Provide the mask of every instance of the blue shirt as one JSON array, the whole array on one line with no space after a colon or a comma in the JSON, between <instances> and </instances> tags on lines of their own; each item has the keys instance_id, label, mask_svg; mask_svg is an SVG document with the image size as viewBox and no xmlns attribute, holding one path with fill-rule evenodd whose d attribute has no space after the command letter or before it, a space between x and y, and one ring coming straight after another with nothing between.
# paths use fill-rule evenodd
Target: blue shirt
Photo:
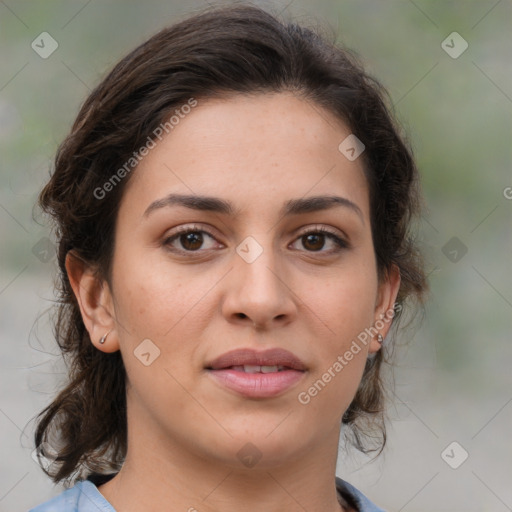
<instances>
[{"instance_id":1,"label":"blue shirt","mask_svg":"<svg viewBox=\"0 0 512 512\"><path fill-rule=\"evenodd\" d=\"M76 483L73 487L64 491L60 494L52 499L30 510L29 512L116 512L110 503L101 494L95 484L88 480L84 480ZM351 485L340 478L336 477L336 487L338 491L345 499L348 502L360 512L386 512L378 507L365 497L361 492Z\"/></svg>"}]
</instances>

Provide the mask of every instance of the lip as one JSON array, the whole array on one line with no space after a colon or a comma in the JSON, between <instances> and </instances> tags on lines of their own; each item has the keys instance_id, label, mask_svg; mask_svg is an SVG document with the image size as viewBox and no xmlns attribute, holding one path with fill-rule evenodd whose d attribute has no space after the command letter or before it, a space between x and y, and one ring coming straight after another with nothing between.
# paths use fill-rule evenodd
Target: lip
<instances>
[{"instance_id":1,"label":"lip","mask_svg":"<svg viewBox=\"0 0 512 512\"><path fill-rule=\"evenodd\" d=\"M232 366L252 365L267 366L285 366L294 370L303 371L307 369L303 362L296 356L292 353L284 349L279 348L269 349L262 351L258 351L248 348L229 351L205 365L207 369L219 370L228 368Z\"/></svg>"},{"instance_id":2,"label":"lip","mask_svg":"<svg viewBox=\"0 0 512 512\"><path fill-rule=\"evenodd\" d=\"M284 349L275 348L262 351L257 351L253 349L237 349L224 354L207 364L205 368L211 377L222 386L248 398L268 398L280 395L294 386L303 378L307 370L305 364L295 355ZM247 373L237 367L246 365L286 367L279 371L267 373Z\"/></svg>"}]
</instances>

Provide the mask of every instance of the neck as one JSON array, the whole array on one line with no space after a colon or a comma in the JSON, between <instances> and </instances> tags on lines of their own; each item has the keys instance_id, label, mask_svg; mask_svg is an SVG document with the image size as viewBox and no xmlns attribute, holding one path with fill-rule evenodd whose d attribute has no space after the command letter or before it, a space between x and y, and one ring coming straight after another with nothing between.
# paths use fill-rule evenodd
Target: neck
<instances>
[{"instance_id":1,"label":"neck","mask_svg":"<svg viewBox=\"0 0 512 512\"><path fill-rule=\"evenodd\" d=\"M209 458L195 454L180 443L175 443L146 429L138 429L136 425L128 429L128 452L122 470L111 480L98 488L116 510L124 512L169 510L181 510L191 512L234 512L250 508L251 512L303 512L307 510L322 510L326 512L338 512L349 509L346 503L340 507L334 481L339 433L334 432L317 446L312 446L284 464L263 465L263 460L251 468L243 468L238 460L228 461Z\"/></svg>"}]
</instances>

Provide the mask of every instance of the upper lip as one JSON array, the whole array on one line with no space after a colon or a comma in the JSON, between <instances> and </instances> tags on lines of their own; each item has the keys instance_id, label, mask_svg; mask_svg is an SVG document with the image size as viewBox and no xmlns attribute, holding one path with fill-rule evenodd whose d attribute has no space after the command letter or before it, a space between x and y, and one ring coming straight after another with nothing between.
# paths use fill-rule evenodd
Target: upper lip
<instances>
[{"instance_id":1,"label":"upper lip","mask_svg":"<svg viewBox=\"0 0 512 512\"><path fill-rule=\"evenodd\" d=\"M248 348L233 350L223 354L206 365L206 368L216 370L228 368L234 366L252 365L265 366L282 366L297 370L303 371L307 368L300 359L292 353L284 349L278 348L269 349L262 351L258 351Z\"/></svg>"}]
</instances>

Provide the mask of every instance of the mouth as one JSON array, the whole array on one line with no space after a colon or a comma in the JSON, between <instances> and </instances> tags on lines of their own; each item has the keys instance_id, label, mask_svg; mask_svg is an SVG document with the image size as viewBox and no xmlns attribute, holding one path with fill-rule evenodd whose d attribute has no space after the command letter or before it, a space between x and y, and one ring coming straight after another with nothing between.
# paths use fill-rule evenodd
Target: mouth
<instances>
[{"instance_id":1,"label":"mouth","mask_svg":"<svg viewBox=\"0 0 512 512\"><path fill-rule=\"evenodd\" d=\"M261 352L250 349L240 349L226 353L204 366L209 375L214 379L216 383L236 394L248 398L268 398L281 395L296 385L304 376L307 371L305 364L296 356L290 352L283 349L272 349Z\"/></svg>"},{"instance_id":2,"label":"mouth","mask_svg":"<svg viewBox=\"0 0 512 512\"><path fill-rule=\"evenodd\" d=\"M246 365L242 365L232 366L219 369L228 369L240 372L255 374L256 373L266 373L264 374L279 372L294 369L287 366L279 365L254 365L248 364ZM213 367L208 369L213 370Z\"/></svg>"}]
</instances>

